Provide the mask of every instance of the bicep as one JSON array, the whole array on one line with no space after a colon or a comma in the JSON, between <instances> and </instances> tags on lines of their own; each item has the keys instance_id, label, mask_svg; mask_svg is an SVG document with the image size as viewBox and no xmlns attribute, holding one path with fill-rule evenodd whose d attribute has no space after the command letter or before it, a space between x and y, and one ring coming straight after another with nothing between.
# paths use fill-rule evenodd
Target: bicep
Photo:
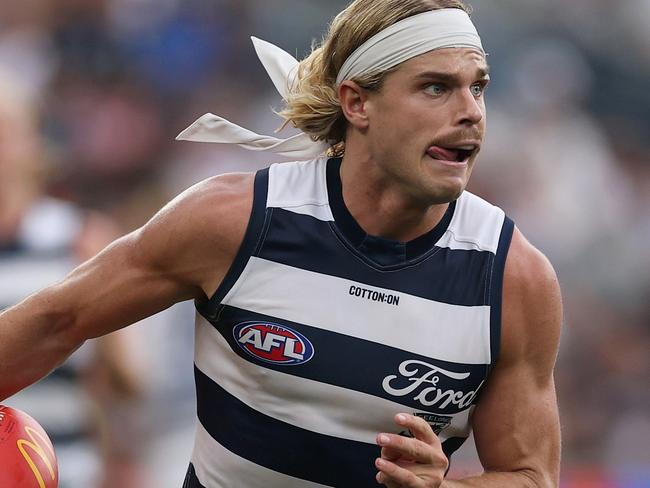
<instances>
[{"instance_id":1,"label":"bicep","mask_svg":"<svg viewBox=\"0 0 650 488\"><path fill-rule=\"evenodd\" d=\"M0 334L3 339L0 344L0 399L5 398L34 382L58 365L75 349L87 339L103 335L121 328L165 308L189 293L191 288L182 285L180 281L165 273L161 273L133 249L139 242L136 234L118 240L99 254L76 269L64 280L29 297L0 315Z\"/></svg>"},{"instance_id":2,"label":"bicep","mask_svg":"<svg viewBox=\"0 0 650 488\"><path fill-rule=\"evenodd\" d=\"M528 475L542 486L555 486L557 482L560 452L560 427L553 372L558 348L562 313L560 290L554 270L546 258L534 248L516 231L506 265L504 282L501 356L490 376L474 414L473 423L477 449L483 465L489 471L518 471Z\"/></svg>"},{"instance_id":3,"label":"bicep","mask_svg":"<svg viewBox=\"0 0 650 488\"><path fill-rule=\"evenodd\" d=\"M195 297L196 289L158 265L152 258L151 249L155 248L155 244L147 242L144 229L140 229L115 241L100 253L77 268L63 281L45 291L45 299L56 302L54 306L61 311L60 316L70 321L69 333L78 341L100 336L124 327L162 310L177 302Z\"/></svg>"},{"instance_id":4,"label":"bicep","mask_svg":"<svg viewBox=\"0 0 650 488\"><path fill-rule=\"evenodd\" d=\"M518 471L523 472L530 471L533 476L555 478L560 454L560 438L558 413L554 382L552 374L544 380L535 379L536 373L525 368L513 368L495 369L474 413L473 421L474 435L477 449L482 464L487 471L509 472Z\"/></svg>"},{"instance_id":5,"label":"bicep","mask_svg":"<svg viewBox=\"0 0 650 488\"><path fill-rule=\"evenodd\" d=\"M44 299L50 303L62 303L54 307L65 307L65 313L74 318L69 332L75 341L81 341L117 330L162 310L177 302L190 299L204 299L209 291L220 281L231 263L243 237L252 204L252 175L227 175L205 181L188 190L168 204L142 228L117 240L96 256L79 267L61 283L51 288Z\"/></svg>"}]
</instances>

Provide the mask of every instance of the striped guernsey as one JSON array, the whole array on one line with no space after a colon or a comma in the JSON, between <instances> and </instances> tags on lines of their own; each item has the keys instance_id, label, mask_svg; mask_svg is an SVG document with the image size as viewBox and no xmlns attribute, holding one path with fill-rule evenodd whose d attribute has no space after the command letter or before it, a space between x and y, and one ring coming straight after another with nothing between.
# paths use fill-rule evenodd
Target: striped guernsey
<instances>
[{"instance_id":1,"label":"striped guernsey","mask_svg":"<svg viewBox=\"0 0 650 488\"><path fill-rule=\"evenodd\" d=\"M234 262L216 294L208 301L197 305L195 369L199 424L185 488L218 488L369 487L376 486L374 460L381 452L374 439L379 432L400 432L393 419L397 412L411 412L427 420L439 437L449 457L469 436L472 411L499 351L502 284L505 260L514 225L498 208L467 192L453 202L437 227L407 244L365 234L343 203L339 158L274 165L256 174L253 210L244 241Z\"/></svg>"}]
</instances>

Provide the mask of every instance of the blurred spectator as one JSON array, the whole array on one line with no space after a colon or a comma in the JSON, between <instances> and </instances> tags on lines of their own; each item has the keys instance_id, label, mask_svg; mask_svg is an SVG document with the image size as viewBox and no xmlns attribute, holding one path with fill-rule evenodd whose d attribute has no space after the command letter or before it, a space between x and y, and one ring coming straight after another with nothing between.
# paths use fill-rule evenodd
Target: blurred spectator
<instances>
[{"instance_id":1,"label":"blurred spectator","mask_svg":"<svg viewBox=\"0 0 650 488\"><path fill-rule=\"evenodd\" d=\"M19 81L7 73L0 73L0 273L0 309L16 303L31 293L63 277L75 264L92 256L118 235L116 227L100 214L85 212L66 202L45 196L43 190L46 157L38 133L37 114L27 91L22 90ZM133 473L135 464L131 456L122 461L124 448L117 446L115 432L102 432L96 428L107 420L107 413L137 398L141 380L128 365L132 360L125 334L115 334L87 344L70 357L67 362L38 384L9 399L8 403L29 411L37 417L51 435L59 456L62 488L87 486L100 477L102 464L116 474L128 471L130 477L124 477L120 486L137 486L141 477Z\"/></svg>"}]
</instances>

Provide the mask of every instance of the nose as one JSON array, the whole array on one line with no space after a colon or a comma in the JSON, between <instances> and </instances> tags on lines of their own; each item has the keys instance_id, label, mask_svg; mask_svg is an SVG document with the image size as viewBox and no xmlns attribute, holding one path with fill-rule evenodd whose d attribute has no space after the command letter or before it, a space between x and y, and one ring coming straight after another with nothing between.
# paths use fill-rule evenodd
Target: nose
<instances>
[{"instance_id":1,"label":"nose","mask_svg":"<svg viewBox=\"0 0 650 488\"><path fill-rule=\"evenodd\" d=\"M476 98L470 89L463 89L457 91L456 101L457 105L457 112L456 121L458 125L467 126L473 126L478 124L484 117L484 105L481 99Z\"/></svg>"}]
</instances>

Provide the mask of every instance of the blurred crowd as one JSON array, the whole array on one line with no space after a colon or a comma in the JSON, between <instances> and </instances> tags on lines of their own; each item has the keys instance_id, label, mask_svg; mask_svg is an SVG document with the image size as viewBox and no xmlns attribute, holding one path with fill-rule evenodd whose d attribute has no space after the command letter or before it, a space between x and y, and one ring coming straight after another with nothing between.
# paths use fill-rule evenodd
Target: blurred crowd
<instances>
[{"instance_id":1,"label":"blurred crowd","mask_svg":"<svg viewBox=\"0 0 650 488\"><path fill-rule=\"evenodd\" d=\"M531 241L550 257L559 275L565 302L565 326L556 375L563 430L563 488L638 488L650 486L650 102L650 2L646 0L544 0L497 0L473 4L473 15L489 54L492 82L488 94L488 137L469 189L505 209ZM204 112L213 112L258 131L272 132L282 124L271 108L280 108L280 100L254 54L248 35L267 39L299 57L308 54L312 40L321 38L328 20L348 3L344 0L26 0L0 3L0 182L0 233L0 260L15 243L29 206L43 198L66 205L81 214L74 226L98 230L71 247L80 259L112 234L124 234L140 225L171 197L204 177L231 171L253 171L280 159L229 147L175 142L173 137ZM132 486L179 487L190 456L192 429L192 310L187 305L139 326L115 351L135 350L131 358L119 356L118 364L133 360L145 377L132 379L126 395L110 375L102 395L90 388L90 406L105 401L106 392L118 391L120 408L110 412L94 407L96 422L111 432L102 436L94 478L94 484L62 484L62 488L130 485L110 478L113 471L139 482ZM455 462L454 472L470 471L478 465L474 454L466 447ZM0 289L13 277L0 275ZM109 351L104 369L115 363Z\"/></svg>"}]
</instances>

